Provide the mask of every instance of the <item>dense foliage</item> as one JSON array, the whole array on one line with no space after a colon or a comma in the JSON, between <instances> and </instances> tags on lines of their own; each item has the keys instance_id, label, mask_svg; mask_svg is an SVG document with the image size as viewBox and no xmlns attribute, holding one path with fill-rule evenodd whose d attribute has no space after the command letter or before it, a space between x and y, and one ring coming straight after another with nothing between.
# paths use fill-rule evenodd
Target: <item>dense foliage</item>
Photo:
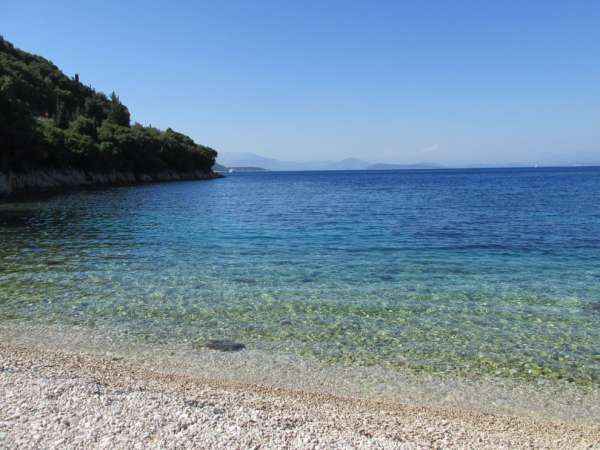
<instances>
[{"instance_id":1,"label":"dense foliage","mask_svg":"<svg viewBox=\"0 0 600 450\"><path fill-rule=\"evenodd\" d=\"M43 58L18 49L0 36L0 170L24 170L43 167L71 167L94 171L122 170L153 173L168 169L179 171L201 170L209 171L214 164L216 152L209 148L195 144L191 138L170 129L164 131L138 124L130 125L130 112L114 93L109 97L81 83L77 74L72 79L62 73L55 65Z\"/></svg>"}]
</instances>

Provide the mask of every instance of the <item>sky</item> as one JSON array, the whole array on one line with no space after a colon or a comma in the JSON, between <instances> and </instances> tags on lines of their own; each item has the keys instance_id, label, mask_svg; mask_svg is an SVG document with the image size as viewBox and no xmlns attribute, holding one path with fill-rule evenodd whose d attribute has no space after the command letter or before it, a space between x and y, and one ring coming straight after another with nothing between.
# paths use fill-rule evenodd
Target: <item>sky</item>
<instances>
[{"instance_id":1,"label":"sky","mask_svg":"<svg viewBox=\"0 0 600 450\"><path fill-rule=\"evenodd\" d=\"M353 158L392 163L434 162L447 165L573 164L600 163L600 1L504 0L373 1L151 1L59 1L1 0L0 33L19 48L47 57L69 75L79 74L81 81L107 93L115 91L129 108L134 122L182 131L201 143L223 152L251 152L273 158L298 161Z\"/></svg>"}]
</instances>

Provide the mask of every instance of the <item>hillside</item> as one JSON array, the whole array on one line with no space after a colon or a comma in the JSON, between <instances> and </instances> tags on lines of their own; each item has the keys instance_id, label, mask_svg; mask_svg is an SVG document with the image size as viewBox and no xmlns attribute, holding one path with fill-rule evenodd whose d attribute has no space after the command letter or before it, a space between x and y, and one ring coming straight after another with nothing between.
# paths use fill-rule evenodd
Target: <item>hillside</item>
<instances>
[{"instance_id":1,"label":"hillside","mask_svg":"<svg viewBox=\"0 0 600 450\"><path fill-rule=\"evenodd\" d=\"M191 138L169 128L165 131L136 124L131 125L129 109L123 105L115 93L108 96L82 83L77 74L71 79L47 59L15 48L11 43L0 37L0 173L21 173L52 169L70 169L95 173L128 173L130 178L149 180L160 174L162 178L176 178L178 174L210 174L217 155L215 150L195 143Z\"/></svg>"}]
</instances>

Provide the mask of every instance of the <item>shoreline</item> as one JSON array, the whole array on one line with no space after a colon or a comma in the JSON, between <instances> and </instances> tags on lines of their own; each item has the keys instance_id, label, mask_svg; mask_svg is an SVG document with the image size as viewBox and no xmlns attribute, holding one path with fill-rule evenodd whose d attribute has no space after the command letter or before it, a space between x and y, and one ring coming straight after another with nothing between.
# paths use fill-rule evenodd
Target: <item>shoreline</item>
<instances>
[{"instance_id":1,"label":"shoreline","mask_svg":"<svg viewBox=\"0 0 600 450\"><path fill-rule=\"evenodd\" d=\"M4 343L0 344L0 385L4 394L0 400L0 446L21 447L115 447L132 446L167 447L266 448L278 447L297 448L505 448L524 447L547 448L579 448L600 446L600 426L524 417L483 413L410 404L360 399L279 387L270 387L174 373L167 367L153 370L120 358L44 349L32 344Z\"/></svg>"},{"instance_id":2,"label":"shoreline","mask_svg":"<svg viewBox=\"0 0 600 450\"><path fill-rule=\"evenodd\" d=\"M543 383L487 376L483 377L470 377L421 373L382 366L367 366L327 363L315 358L272 347L264 348L251 344L240 352L220 352L198 347L193 340L151 342L131 336L124 329L35 323L9 320L0 324L0 341L8 345L29 347L73 354L95 355L101 358L125 360L132 364L150 371L164 371L167 367L169 373L238 384L264 386L338 397L390 403L426 406L438 410L459 410L493 415L527 417L534 419L591 425L600 423L600 389L579 386L566 382Z\"/></svg>"},{"instance_id":3,"label":"shoreline","mask_svg":"<svg viewBox=\"0 0 600 450\"><path fill-rule=\"evenodd\" d=\"M225 177L221 173L197 171L185 172L178 172L170 170L152 174L148 173L137 173L129 171L91 172L75 169L42 169L23 172L0 172L0 200L9 200L59 194L63 192L87 189L143 185L153 183L179 181L208 180L221 178Z\"/></svg>"}]
</instances>

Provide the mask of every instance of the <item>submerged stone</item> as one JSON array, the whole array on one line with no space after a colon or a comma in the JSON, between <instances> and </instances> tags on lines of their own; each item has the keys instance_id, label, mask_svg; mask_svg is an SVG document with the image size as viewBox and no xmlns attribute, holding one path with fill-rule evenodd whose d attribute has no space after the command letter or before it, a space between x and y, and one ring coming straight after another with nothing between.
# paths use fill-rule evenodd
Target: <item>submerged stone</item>
<instances>
[{"instance_id":1,"label":"submerged stone","mask_svg":"<svg viewBox=\"0 0 600 450\"><path fill-rule=\"evenodd\" d=\"M244 344L236 342L229 340L206 340L202 346L209 349L221 351L225 352L229 352L240 351L246 348Z\"/></svg>"},{"instance_id":2,"label":"submerged stone","mask_svg":"<svg viewBox=\"0 0 600 450\"><path fill-rule=\"evenodd\" d=\"M256 280L252 278L241 277L239 278L235 278L234 280L235 282L240 283L252 285L257 284L257 282Z\"/></svg>"},{"instance_id":3,"label":"submerged stone","mask_svg":"<svg viewBox=\"0 0 600 450\"><path fill-rule=\"evenodd\" d=\"M600 315L600 301L596 301L591 303L586 303L583 308L588 313Z\"/></svg>"}]
</instances>

